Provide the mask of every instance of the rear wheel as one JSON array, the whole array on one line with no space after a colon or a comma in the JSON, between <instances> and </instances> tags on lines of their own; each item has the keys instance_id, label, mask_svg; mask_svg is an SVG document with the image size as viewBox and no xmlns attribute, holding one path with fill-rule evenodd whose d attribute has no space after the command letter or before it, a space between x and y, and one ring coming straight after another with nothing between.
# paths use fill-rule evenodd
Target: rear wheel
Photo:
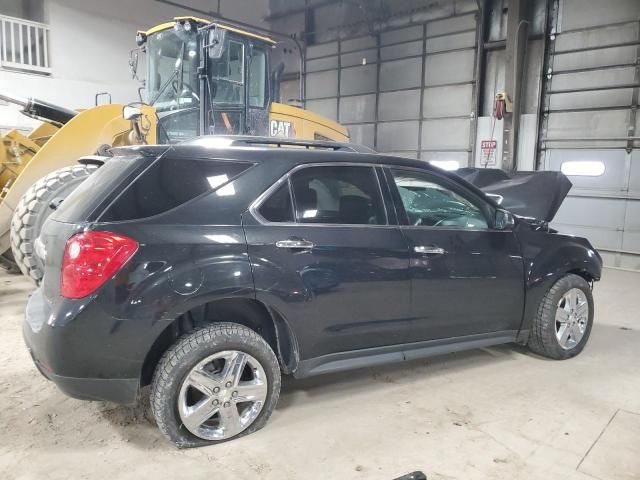
<instances>
[{"instance_id":1,"label":"rear wheel","mask_svg":"<svg viewBox=\"0 0 640 480\"><path fill-rule=\"evenodd\" d=\"M534 352L552 359L567 359L579 354L587 343L593 323L594 312L592 291L587 281L578 275L568 274L557 281L549 290L541 301L535 318L532 325L528 346Z\"/></svg>"},{"instance_id":2,"label":"rear wheel","mask_svg":"<svg viewBox=\"0 0 640 480\"><path fill-rule=\"evenodd\" d=\"M18 267L23 274L27 276L37 284L41 281L43 274L43 262L35 252L35 243L46 220L65 198L92 173L99 167L92 165L83 165L79 164L54 171L38 181L27 190L20 200L12 217L10 237L13 256Z\"/></svg>"},{"instance_id":3,"label":"rear wheel","mask_svg":"<svg viewBox=\"0 0 640 480\"><path fill-rule=\"evenodd\" d=\"M224 441L255 432L266 424L277 402L280 389L280 369L275 354L263 338L254 331L241 325L230 323L218 323L199 329L181 339L165 353L157 366L152 383L150 399L152 412L160 429L165 436L180 448L200 446Z\"/></svg>"}]
</instances>

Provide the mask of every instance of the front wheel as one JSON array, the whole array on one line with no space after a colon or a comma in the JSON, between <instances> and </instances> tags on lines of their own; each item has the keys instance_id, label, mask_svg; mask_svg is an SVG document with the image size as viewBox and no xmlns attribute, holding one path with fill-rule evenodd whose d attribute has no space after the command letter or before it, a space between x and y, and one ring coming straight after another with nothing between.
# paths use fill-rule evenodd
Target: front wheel
<instances>
[{"instance_id":1,"label":"front wheel","mask_svg":"<svg viewBox=\"0 0 640 480\"><path fill-rule=\"evenodd\" d=\"M593 323L594 309L593 296L590 286L584 278L574 274L568 274L560 279L553 285L542 299L532 324L528 345L532 351L549 358L556 359L568 359L580 353L588 341Z\"/></svg>"},{"instance_id":2,"label":"front wheel","mask_svg":"<svg viewBox=\"0 0 640 480\"><path fill-rule=\"evenodd\" d=\"M152 381L150 401L153 414L162 433L179 448L193 447L216 443L252 433L264 426L276 405L279 395L281 378L278 361L272 349L263 338L254 331L239 324L227 323L217 323L197 330L183 337L167 351L158 364Z\"/></svg>"}]
</instances>

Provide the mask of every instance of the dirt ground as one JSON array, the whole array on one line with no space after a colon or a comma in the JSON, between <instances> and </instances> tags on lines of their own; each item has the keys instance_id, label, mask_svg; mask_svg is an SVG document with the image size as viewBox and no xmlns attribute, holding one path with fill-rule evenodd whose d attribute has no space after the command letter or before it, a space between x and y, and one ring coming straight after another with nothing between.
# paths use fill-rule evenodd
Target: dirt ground
<instances>
[{"instance_id":1,"label":"dirt ground","mask_svg":"<svg viewBox=\"0 0 640 480\"><path fill-rule=\"evenodd\" d=\"M36 371L22 342L21 324L25 301L32 288L26 279L0 272L0 469L0 479L213 479L390 479L415 470L423 470L430 479L640 479L640 274L606 269L603 281L596 286L596 322L589 345L579 357L562 363L541 359L518 347L504 346L447 355L422 361L313 378L302 381L285 381L278 408L265 428L256 434L217 446L179 451L166 441L140 408L128 408L100 402L85 402L67 398Z\"/></svg>"}]
</instances>

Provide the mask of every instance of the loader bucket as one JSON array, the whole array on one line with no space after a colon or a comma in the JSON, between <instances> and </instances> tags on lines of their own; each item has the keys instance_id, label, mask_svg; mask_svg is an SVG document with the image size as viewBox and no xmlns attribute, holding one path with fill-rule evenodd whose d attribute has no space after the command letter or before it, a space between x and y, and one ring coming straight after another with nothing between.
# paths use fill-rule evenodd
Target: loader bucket
<instances>
[{"instance_id":1,"label":"loader bucket","mask_svg":"<svg viewBox=\"0 0 640 480\"><path fill-rule=\"evenodd\" d=\"M50 123L43 122L26 136L16 129L11 130L0 139L1 143L0 148L0 200L4 195L3 190L10 185L29 162L35 154L60 128Z\"/></svg>"},{"instance_id":2,"label":"loader bucket","mask_svg":"<svg viewBox=\"0 0 640 480\"><path fill-rule=\"evenodd\" d=\"M13 213L21 197L32 184L52 171L75 164L80 157L96 153L97 148L102 145L119 146L129 144L128 134L131 130L131 122L122 118L123 104L108 104L97 106L80 112L57 130L52 125L40 127L43 133L48 129L53 135L39 146L37 140L29 138L33 143L26 147L34 154L4 192L0 202L0 254L10 248L10 226ZM155 114L154 108L142 106L142 110L145 117L142 122L150 127L146 141L150 143L156 143ZM7 152L2 152L5 158Z\"/></svg>"}]
</instances>

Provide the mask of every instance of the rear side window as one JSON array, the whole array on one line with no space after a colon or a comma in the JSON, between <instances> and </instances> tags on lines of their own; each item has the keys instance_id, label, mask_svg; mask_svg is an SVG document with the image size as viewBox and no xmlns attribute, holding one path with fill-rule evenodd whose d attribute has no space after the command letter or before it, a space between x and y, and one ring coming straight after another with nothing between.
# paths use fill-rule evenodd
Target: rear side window
<instances>
[{"instance_id":1,"label":"rear side window","mask_svg":"<svg viewBox=\"0 0 640 480\"><path fill-rule=\"evenodd\" d=\"M122 221L149 217L166 212L183 204L203 194L220 188L249 168L253 164L245 162L214 160L185 159L162 157L151 166L130 185L107 209L99 220L103 222Z\"/></svg>"},{"instance_id":2,"label":"rear side window","mask_svg":"<svg viewBox=\"0 0 640 480\"><path fill-rule=\"evenodd\" d=\"M295 205L295 213L296 221L300 223L350 224L381 225L386 224L386 218L379 187L374 169L370 167L350 166L320 166L304 168L291 174L291 180Z\"/></svg>"},{"instance_id":3,"label":"rear side window","mask_svg":"<svg viewBox=\"0 0 640 480\"><path fill-rule=\"evenodd\" d=\"M114 192L134 178L154 161L153 157L135 156L117 156L112 158L86 179L72 192L52 215L56 221L74 223L79 221L94 220L93 213L99 213L100 209L116 196Z\"/></svg>"},{"instance_id":4,"label":"rear side window","mask_svg":"<svg viewBox=\"0 0 640 480\"><path fill-rule=\"evenodd\" d=\"M262 205L259 209L260 215L266 220L270 222L293 222L293 210L288 182L284 182Z\"/></svg>"}]
</instances>

